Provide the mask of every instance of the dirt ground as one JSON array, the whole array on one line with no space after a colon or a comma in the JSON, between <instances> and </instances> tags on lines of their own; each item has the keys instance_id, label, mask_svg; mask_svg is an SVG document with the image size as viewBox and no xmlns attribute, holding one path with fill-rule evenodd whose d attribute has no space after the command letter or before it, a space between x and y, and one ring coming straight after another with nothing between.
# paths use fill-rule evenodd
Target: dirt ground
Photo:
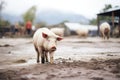
<instances>
[{"instance_id":1,"label":"dirt ground","mask_svg":"<svg viewBox=\"0 0 120 80\"><path fill-rule=\"evenodd\" d=\"M0 39L0 80L120 80L120 39L118 38L111 38L108 40L104 40L98 37L90 38L92 37L86 38L78 38L77 36L73 36L71 37L65 37L63 41L58 42L58 46L54 56L55 60L54 59L54 64L44 63L46 64L40 64L42 63L37 64L36 61L36 53L34 49L34 47L32 43L32 38L6 38Z\"/></svg>"}]
</instances>

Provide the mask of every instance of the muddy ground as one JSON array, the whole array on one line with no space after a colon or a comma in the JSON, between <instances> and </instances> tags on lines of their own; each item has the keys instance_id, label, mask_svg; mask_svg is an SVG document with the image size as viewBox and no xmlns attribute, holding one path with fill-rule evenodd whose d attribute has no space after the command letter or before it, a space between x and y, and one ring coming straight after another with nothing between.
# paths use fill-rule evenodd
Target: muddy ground
<instances>
[{"instance_id":1,"label":"muddy ground","mask_svg":"<svg viewBox=\"0 0 120 80\"><path fill-rule=\"evenodd\" d=\"M120 80L120 39L118 38L116 39L112 38L109 40L104 40L98 37L81 39L75 36L71 37L65 37L63 41L59 42L58 43L57 51L56 51L54 56L55 60L54 59L54 64L48 64L50 63L43 64L39 63L38 65L36 62L36 53L34 49L34 47L32 43L32 39L30 38L13 38L15 39L10 38L6 38L0 39L0 80Z\"/></svg>"}]
</instances>

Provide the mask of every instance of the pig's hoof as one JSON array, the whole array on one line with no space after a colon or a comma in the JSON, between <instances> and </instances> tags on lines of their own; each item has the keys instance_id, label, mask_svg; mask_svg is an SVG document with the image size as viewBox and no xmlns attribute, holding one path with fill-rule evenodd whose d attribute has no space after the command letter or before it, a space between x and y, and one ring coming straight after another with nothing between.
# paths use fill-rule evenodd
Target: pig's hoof
<instances>
[{"instance_id":1,"label":"pig's hoof","mask_svg":"<svg viewBox=\"0 0 120 80\"><path fill-rule=\"evenodd\" d=\"M36 62L39 63L39 61Z\"/></svg>"},{"instance_id":2,"label":"pig's hoof","mask_svg":"<svg viewBox=\"0 0 120 80\"><path fill-rule=\"evenodd\" d=\"M40 62L43 64L46 62L44 61Z\"/></svg>"},{"instance_id":3,"label":"pig's hoof","mask_svg":"<svg viewBox=\"0 0 120 80\"><path fill-rule=\"evenodd\" d=\"M46 61L46 64L50 64L50 62L48 61Z\"/></svg>"},{"instance_id":4,"label":"pig's hoof","mask_svg":"<svg viewBox=\"0 0 120 80\"><path fill-rule=\"evenodd\" d=\"M51 63L50 61L50 64L56 64L53 62Z\"/></svg>"}]
</instances>

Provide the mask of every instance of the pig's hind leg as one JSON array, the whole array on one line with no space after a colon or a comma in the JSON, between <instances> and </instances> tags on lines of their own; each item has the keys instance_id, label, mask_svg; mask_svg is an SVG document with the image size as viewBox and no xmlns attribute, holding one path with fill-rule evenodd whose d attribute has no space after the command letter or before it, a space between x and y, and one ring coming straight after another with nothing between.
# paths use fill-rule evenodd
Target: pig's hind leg
<instances>
[{"instance_id":1,"label":"pig's hind leg","mask_svg":"<svg viewBox=\"0 0 120 80\"><path fill-rule=\"evenodd\" d=\"M37 47L39 48L35 47L35 49L37 53L37 63L41 62L40 61L39 57L40 57L42 52L41 48Z\"/></svg>"},{"instance_id":2,"label":"pig's hind leg","mask_svg":"<svg viewBox=\"0 0 120 80\"><path fill-rule=\"evenodd\" d=\"M38 49L35 45L35 49L37 53L37 63L39 63L39 58L40 54Z\"/></svg>"}]
</instances>

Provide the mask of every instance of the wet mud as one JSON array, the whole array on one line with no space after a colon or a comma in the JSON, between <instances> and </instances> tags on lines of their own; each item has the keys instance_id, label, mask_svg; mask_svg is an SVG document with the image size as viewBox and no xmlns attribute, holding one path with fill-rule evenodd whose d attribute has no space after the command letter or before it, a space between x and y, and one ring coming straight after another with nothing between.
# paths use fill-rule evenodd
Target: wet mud
<instances>
[{"instance_id":1,"label":"wet mud","mask_svg":"<svg viewBox=\"0 0 120 80\"><path fill-rule=\"evenodd\" d=\"M68 38L64 38L64 40L58 43L58 48L54 56L55 57L54 64L47 63L43 64L39 63L36 63L36 53L34 49L34 47L32 43L32 39L20 39L0 39L0 80L120 80L120 40L118 39L111 39L107 41L100 38L94 38L80 39L76 37L74 39L71 37L66 37Z\"/></svg>"}]
</instances>

